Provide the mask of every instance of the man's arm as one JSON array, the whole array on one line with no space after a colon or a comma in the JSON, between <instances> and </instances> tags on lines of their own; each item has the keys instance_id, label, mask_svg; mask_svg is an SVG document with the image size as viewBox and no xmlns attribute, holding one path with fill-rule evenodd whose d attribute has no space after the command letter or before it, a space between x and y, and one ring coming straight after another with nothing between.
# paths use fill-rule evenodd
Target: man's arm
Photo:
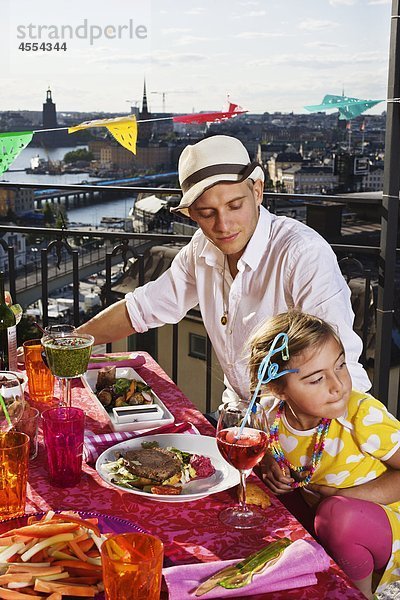
<instances>
[{"instance_id":1,"label":"man's arm","mask_svg":"<svg viewBox=\"0 0 400 600\"><path fill-rule=\"evenodd\" d=\"M125 299L123 299L106 308L86 323L77 328L77 332L86 333L93 335L95 339L95 344L103 344L109 342L113 342L126 337L136 332L132 325L128 312Z\"/></svg>"}]
</instances>

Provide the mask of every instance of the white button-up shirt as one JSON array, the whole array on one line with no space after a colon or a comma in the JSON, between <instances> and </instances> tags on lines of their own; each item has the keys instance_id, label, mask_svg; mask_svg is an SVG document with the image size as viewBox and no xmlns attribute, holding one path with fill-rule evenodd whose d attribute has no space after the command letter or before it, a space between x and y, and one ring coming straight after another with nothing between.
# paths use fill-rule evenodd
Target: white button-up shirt
<instances>
[{"instance_id":1,"label":"white button-up shirt","mask_svg":"<svg viewBox=\"0 0 400 600\"><path fill-rule=\"evenodd\" d=\"M150 282L126 295L127 307L134 329L140 333L167 323L178 323L194 306L199 305L204 324L224 373L227 390L224 395L224 400L236 398L234 392L241 398L249 399L249 375L247 369L249 348L246 343L250 336L265 319L294 307L323 319L336 327L345 349L347 363L353 382L353 388L364 392L371 387L366 373L358 361L362 348L362 341L352 329L354 317L350 301L350 291L339 269L335 255L327 242L315 231L293 219L274 215L261 206L257 227L237 265L238 273L233 280L228 267L225 271L225 286L223 286L224 256L198 229L189 243L177 254L169 269L154 282ZM228 310L228 320L225 326L220 323L226 306Z\"/></svg>"}]
</instances>

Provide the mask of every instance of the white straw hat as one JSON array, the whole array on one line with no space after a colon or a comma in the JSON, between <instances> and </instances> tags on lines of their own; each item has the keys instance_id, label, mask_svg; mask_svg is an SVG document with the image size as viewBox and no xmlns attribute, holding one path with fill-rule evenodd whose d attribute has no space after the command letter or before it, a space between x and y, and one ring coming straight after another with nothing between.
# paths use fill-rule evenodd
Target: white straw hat
<instances>
[{"instance_id":1,"label":"white straw hat","mask_svg":"<svg viewBox=\"0 0 400 600\"><path fill-rule=\"evenodd\" d=\"M170 209L173 213L179 211L189 217L188 209L201 194L211 187L219 183L239 183L249 178L255 181L259 179L264 180L264 173L258 162L251 162L247 151L243 144L236 138L223 135L208 137L193 145L188 145L181 154L178 165L179 179L183 195L178 206Z\"/></svg>"}]
</instances>

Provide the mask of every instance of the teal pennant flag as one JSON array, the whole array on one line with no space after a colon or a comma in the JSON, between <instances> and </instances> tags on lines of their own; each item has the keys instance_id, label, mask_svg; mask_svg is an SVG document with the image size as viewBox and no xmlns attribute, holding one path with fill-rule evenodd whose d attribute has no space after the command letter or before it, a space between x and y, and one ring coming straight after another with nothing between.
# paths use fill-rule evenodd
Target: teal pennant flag
<instances>
[{"instance_id":1,"label":"teal pennant flag","mask_svg":"<svg viewBox=\"0 0 400 600\"><path fill-rule=\"evenodd\" d=\"M0 133L0 175L5 172L20 153L30 142L33 136L33 132L7 132L3 133Z\"/></svg>"},{"instance_id":2,"label":"teal pennant flag","mask_svg":"<svg viewBox=\"0 0 400 600\"><path fill-rule=\"evenodd\" d=\"M339 112L339 120L350 120L360 115L370 108L383 101L384 100L367 100L344 96L345 95L333 95L327 94L323 99L322 103L318 105L311 105L303 107L311 112L324 111L324 110L337 109Z\"/></svg>"}]
</instances>

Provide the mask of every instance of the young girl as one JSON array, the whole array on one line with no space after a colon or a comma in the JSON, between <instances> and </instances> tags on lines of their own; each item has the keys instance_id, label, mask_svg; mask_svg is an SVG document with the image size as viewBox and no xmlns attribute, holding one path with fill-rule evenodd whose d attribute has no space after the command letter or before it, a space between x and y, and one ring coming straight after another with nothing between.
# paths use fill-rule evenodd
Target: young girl
<instances>
[{"instance_id":1,"label":"young girl","mask_svg":"<svg viewBox=\"0 0 400 600\"><path fill-rule=\"evenodd\" d=\"M256 389L259 366L277 335L282 332L287 333L289 357L276 353L271 360L279 365L279 370L298 369L268 383L267 391L277 399L269 410L271 460L267 460L267 485L274 493L286 493L297 487L318 492L323 498L316 510L314 525L317 536L328 552L354 582L367 598L372 598L373 574L380 579L378 593L390 582L400 578L400 422L389 413L383 404L368 394L353 391L341 341L332 327L318 318L292 310L268 320L251 340L250 373L252 389Z\"/></svg>"}]
</instances>

